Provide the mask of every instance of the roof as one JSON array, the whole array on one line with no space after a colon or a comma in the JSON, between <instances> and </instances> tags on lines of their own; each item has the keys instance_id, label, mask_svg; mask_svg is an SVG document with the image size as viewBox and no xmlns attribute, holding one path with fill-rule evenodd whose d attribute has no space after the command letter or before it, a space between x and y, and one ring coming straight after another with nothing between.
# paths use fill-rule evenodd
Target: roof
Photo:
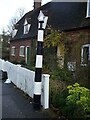
<instances>
[{"instance_id":1,"label":"roof","mask_svg":"<svg viewBox=\"0 0 90 120\"><path fill-rule=\"evenodd\" d=\"M71 30L76 28L80 28L88 26L90 26L90 19L86 19L86 17L87 3L85 2L54 2L52 3L51 12L51 19L52 17L51 22L50 20L52 26L60 30L60 31L64 30L63 31L67 30ZM54 22L55 21L57 22Z\"/></svg>"},{"instance_id":2,"label":"roof","mask_svg":"<svg viewBox=\"0 0 90 120\"><path fill-rule=\"evenodd\" d=\"M49 19L48 20L48 25L51 26L56 29L62 31L72 30L77 28L81 28L90 27L90 19L87 19L86 17L87 3L85 2L50 2L46 4L35 10L33 10L25 14L20 20L17 24L18 28L17 26L18 31L15 37L13 38L16 39L22 39L35 37L37 35L38 25L38 18L37 20L40 10L42 10L43 11L45 15L47 15ZM23 34L23 28L25 27L23 27L25 19L26 19L31 23L31 27L28 33L29 34Z\"/></svg>"}]
</instances>

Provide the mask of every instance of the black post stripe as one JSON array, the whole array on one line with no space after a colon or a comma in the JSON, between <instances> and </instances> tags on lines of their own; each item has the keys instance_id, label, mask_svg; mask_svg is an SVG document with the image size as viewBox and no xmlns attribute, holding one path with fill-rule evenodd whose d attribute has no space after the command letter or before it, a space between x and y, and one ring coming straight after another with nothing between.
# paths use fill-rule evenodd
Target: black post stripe
<instances>
[{"instance_id":1,"label":"black post stripe","mask_svg":"<svg viewBox=\"0 0 90 120\"><path fill-rule=\"evenodd\" d=\"M37 44L37 55L43 55L43 42L38 41Z\"/></svg>"},{"instance_id":2,"label":"black post stripe","mask_svg":"<svg viewBox=\"0 0 90 120\"><path fill-rule=\"evenodd\" d=\"M35 103L38 103L38 100L40 103L39 99L41 98L41 95L36 95L34 94L35 99L34 100Z\"/></svg>"},{"instance_id":3,"label":"black post stripe","mask_svg":"<svg viewBox=\"0 0 90 120\"><path fill-rule=\"evenodd\" d=\"M34 98L33 102L35 103L34 106L34 107L36 110L40 109L41 101L41 95L35 95L34 93Z\"/></svg>"},{"instance_id":4,"label":"black post stripe","mask_svg":"<svg viewBox=\"0 0 90 120\"><path fill-rule=\"evenodd\" d=\"M43 23L40 23L40 28L43 28Z\"/></svg>"},{"instance_id":5,"label":"black post stripe","mask_svg":"<svg viewBox=\"0 0 90 120\"><path fill-rule=\"evenodd\" d=\"M44 30L43 26L43 22L42 21L38 23L40 23L40 28L37 29L39 30Z\"/></svg>"},{"instance_id":6,"label":"black post stripe","mask_svg":"<svg viewBox=\"0 0 90 120\"><path fill-rule=\"evenodd\" d=\"M42 74L42 68L36 68L35 71L35 82L41 82Z\"/></svg>"},{"instance_id":7,"label":"black post stripe","mask_svg":"<svg viewBox=\"0 0 90 120\"><path fill-rule=\"evenodd\" d=\"M46 29L42 28L38 28L38 30L43 30L44 31Z\"/></svg>"}]
</instances>

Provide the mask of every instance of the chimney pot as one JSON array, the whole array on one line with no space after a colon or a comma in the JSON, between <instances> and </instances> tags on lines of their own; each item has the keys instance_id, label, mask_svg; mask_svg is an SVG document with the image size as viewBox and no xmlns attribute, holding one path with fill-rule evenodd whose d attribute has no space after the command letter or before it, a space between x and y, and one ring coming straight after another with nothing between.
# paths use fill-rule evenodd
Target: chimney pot
<instances>
[{"instance_id":1,"label":"chimney pot","mask_svg":"<svg viewBox=\"0 0 90 120\"><path fill-rule=\"evenodd\" d=\"M34 9L36 9L40 7L41 7L41 1L43 0L34 0Z\"/></svg>"}]
</instances>

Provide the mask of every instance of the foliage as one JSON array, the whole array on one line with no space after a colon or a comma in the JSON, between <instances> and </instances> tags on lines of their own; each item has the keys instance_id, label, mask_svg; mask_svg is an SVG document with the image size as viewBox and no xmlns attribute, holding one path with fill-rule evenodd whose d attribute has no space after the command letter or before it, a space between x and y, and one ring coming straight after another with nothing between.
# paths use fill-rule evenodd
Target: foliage
<instances>
[{"instance_id":1,"label":"foliage","mask_svg":"<svg viewBox=\"0 0 90 120\"><path fill-rule=\"evenodd\" d=\"M51 33L46 36L44 40L44 45L45 47L49 47L53 46L51 47L55 46L54 47L61 44L61 45L65 43L66 41L66 37L65 33L62 32L61 34L58 30L51 29Z\"/></svg>"},{"instance_id":2,"label":"foliage","mask_svg":"<svg viewBox=\"0 0 90 120\"><path fill-rule=\"evenodd\" d=\"M66 86L65 82L63 82L59 80L50 80L50 102L54 107L59 108L60 108L60 111L62 107L63 108L65 106L67 94Z\"/></svg>"},{"instance_id":3,"label":"foliage","mask_svg":"<svg viewBox=\"0 0 90 120\"><path fill-rule=\"evenodd\" d=\"M51 80L50 83L50 102L53 106L54 107L59 109L59 115L63 115L62 114L68 118L70 119L68 120L72 120L76 119L74 120L80 119L85 120L89 118L90 118L90 90L84 87L79 87L81 86L77 83L76 83L72 85L66 86L68 85L64 84L66 83L59 80Z\"/></svg>"},{"instance_id":4,"label":"foliage","mask_svg":"<svg viewBox=\"0 0 90 120\"><path fill-rule=\"evenodd\" d=\"M51 72L51 78L55 80L59 80L63 81L70 82L72 78L72 76L71 72L67 69L66 68L60 69L58 66L57 69Z\"/></svg>"},{"instance_id":5,"label":"foliage","mask_svg":"<svg viewBox=\"0 0 90 120\"><path fill-rule=\"evenodd\" d=\"M80 87L78 83L73 84L75 85L71 85L67 87L69 92L69 96L68 94L66 101L67 108L66 108L68 112L68 114L72 117L77 117L75 116L80 117L84 117L82 118L89 117L86 115L90 115L90 93L89 89L88 89L84 87Z\"/></svg>"},{"instance_id":6,"label":"foliage","mask_svg":"<svg viewBox=\"0 0 90 120\"><path fill-rule=\"evenodd\" d=\"M56 48L54 47L48 47L50 48L44 47L44 51L43 60L43 72L45 73L49 73L53 71L57 68L57 61L56 52Z\"/></svg>"},{"instance_id":7,"label":"foliage","mask_svg":"<svg viewBox=\"0 0 90 120\"><path fill-rule=\"evenodd\" d=\"M2 46L2 59L6 60L10 60L9 59L10 50L9 52L10 43L9 45L10 40L9 42L10 38L10 36L6 34L4 30L2 32L1 40L2 38L1 44L2 44L1 48Z\"/></svg>"}]
</instances>

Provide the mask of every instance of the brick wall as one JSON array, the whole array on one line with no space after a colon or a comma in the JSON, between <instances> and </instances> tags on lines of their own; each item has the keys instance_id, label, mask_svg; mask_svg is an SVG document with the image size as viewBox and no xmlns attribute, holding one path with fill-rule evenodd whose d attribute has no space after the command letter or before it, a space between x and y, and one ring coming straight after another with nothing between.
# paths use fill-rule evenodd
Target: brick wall
<instances>
[{"instance_id":1,"label":"brick wall","mask_svg":"<svg viewBox=\"0 0 90 120\"><path fill-rule=\"evenodd\" d=\"M85 86L88 86L89 88L89 80L90 78L89 71L90 73L89 69L90 71L89 67L90 67L89 61L86 67L81 66L81 51L82 45L89 44L90 44L90 29L82 29L84 30L79 30L67 32L66 35L67 33L67 38L68 40L66 46L65 62L66 64L71 62L73 65L75 69L74 73L75 77L74 75L76 81L81 82L79 83Z\"/></svg>"},{"instance_id":2,"label":"brick wall","mask_svg":"<svg viewBox=\"0 0 90 120\"><path fill-rule=\"evenodd\" d=\"M20 46L25 46L25 49L24 54L26 52L26 48L28 45L31 49L31 40L12 40L10 43L10 52L11 50L11 49L14 45L15 47L15 56L11 55L11 52L10 55L10 59L11 61L15 61L19 62L21 59L25 60L26 55L23 57L22 58L19 54L20 50Z\"/></svg>"}]
</instances>

